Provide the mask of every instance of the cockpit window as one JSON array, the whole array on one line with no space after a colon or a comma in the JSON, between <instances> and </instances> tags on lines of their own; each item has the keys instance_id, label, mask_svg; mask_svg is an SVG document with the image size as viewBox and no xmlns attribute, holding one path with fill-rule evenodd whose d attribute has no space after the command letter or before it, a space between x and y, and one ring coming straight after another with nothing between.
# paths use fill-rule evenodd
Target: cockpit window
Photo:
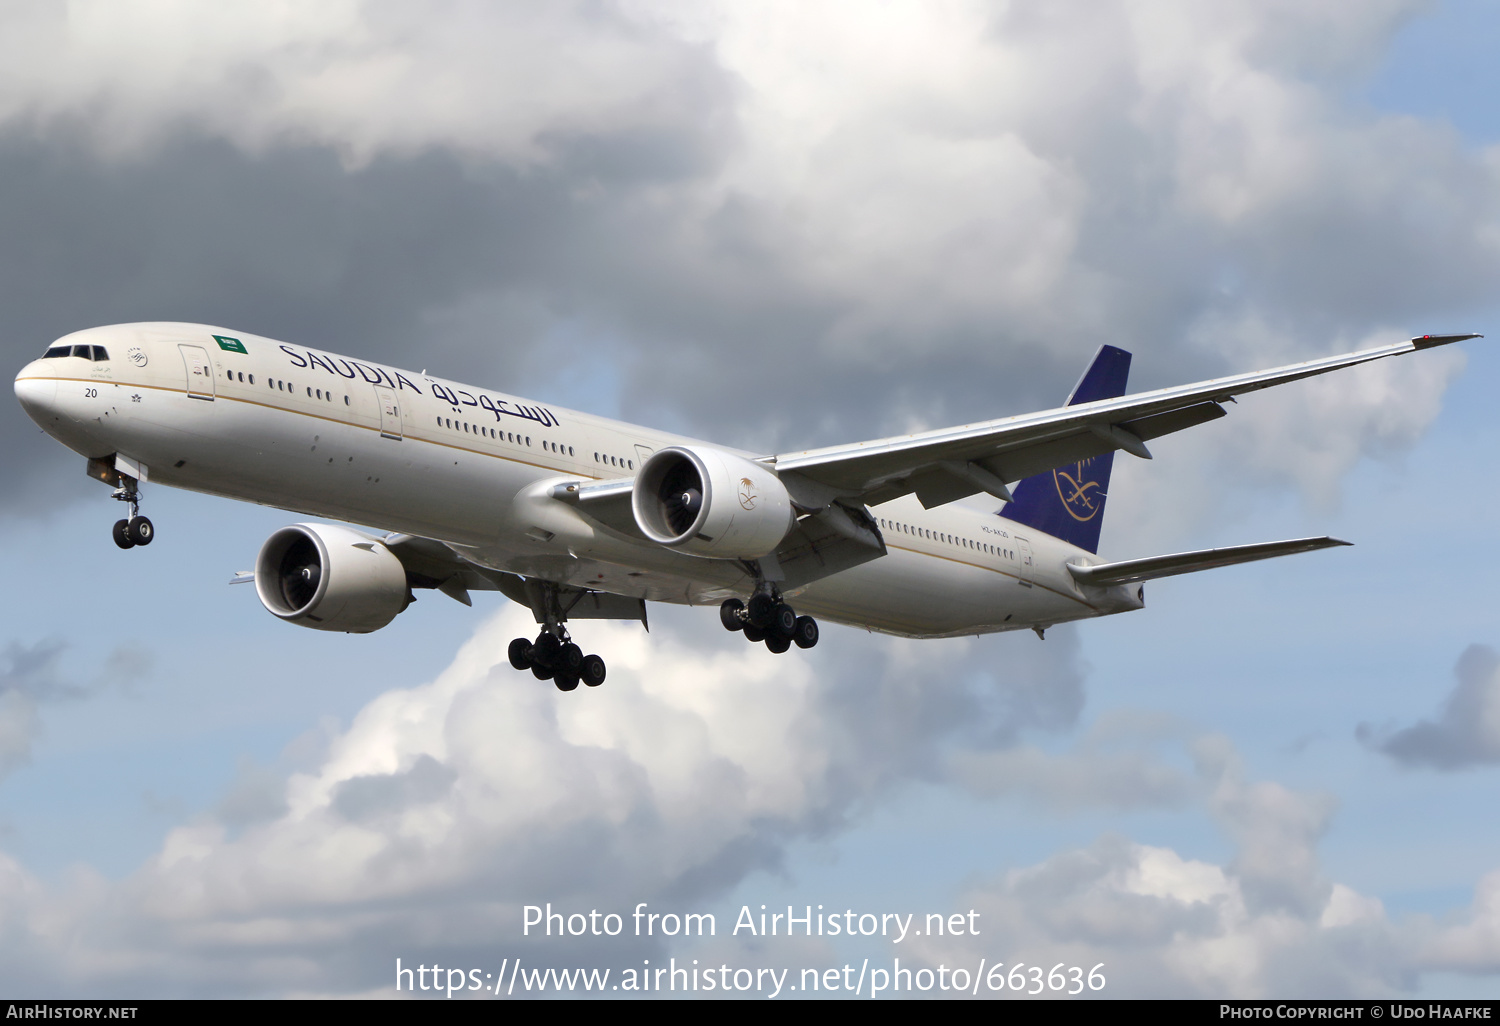
<instances>
[{"instance_id":1,"label":"cockpit window","mask_svg":"<svg viewBox=\"0 0 1500 1026\"><path fill-rule=\"evenodd\" d=\"M43 359L61 358L73 356L96 362L107 362L109 359L106 347L94 345L65 345L49 347L44 354Z\"/></svg>"}]
</instances>

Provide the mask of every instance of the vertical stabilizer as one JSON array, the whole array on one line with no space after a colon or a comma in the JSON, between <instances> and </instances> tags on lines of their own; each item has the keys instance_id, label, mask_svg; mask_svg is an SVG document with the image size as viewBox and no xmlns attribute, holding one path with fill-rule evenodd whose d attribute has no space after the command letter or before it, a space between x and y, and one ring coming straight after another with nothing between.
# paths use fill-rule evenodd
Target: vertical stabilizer
<instances>
[{"instance_id":1,"label":"vertical stabilizer","mask_svg":"<svg viewBox=\"0 0 1500 1026\"><path fill-rule=\"evenodd\" d=\"M1012 489L1014 499L998 515L1075 545L1090 552L1097 552L1114 453L1110 452L1075 464L1070 464L1023 480ZM1067 406L1122 396L1126 389L1132 354L1113 346L1103 345L1068 397Z\"/></svg>"}]
</instances>

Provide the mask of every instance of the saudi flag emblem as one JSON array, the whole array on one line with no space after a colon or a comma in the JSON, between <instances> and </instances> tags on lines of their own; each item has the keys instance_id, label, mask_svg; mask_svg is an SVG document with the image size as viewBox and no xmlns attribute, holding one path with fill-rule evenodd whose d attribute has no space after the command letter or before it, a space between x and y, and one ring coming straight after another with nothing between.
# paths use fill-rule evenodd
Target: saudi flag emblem
<instances>
[{"instance_id":1,"label":"saudi flag emblem","mask_svg":"<svg viewBox=\"0 0 1500 1026\"><path fill-rule=\"evenodd\" d=\"M247 351L242 342L235 338L213 335L221 350L248 355Z\"/></svg>"}]
</instances>

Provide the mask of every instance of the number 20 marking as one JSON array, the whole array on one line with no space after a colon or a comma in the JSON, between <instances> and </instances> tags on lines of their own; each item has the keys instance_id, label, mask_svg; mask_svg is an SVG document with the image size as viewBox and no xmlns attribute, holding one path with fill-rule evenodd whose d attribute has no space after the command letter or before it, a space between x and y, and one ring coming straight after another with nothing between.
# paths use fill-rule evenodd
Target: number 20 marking
<instances>
[{"instance_id":1,"label":"number 20 marking","mask_svg":"<svg viewBox=\"0 0 1500 1026\"><path fill-rule=\"evenodd\" d=\"M85 397L90 398L96 398L98 394L96 388L88 387L85 390Z\"/></svg>"}]
</instances>

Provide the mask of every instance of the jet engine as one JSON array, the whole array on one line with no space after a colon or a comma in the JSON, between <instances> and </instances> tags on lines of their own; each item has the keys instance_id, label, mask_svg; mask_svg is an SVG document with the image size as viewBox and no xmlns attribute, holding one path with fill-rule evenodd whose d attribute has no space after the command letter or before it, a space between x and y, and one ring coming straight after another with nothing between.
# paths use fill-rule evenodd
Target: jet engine
<instances>
[{"instance_id":1,"label":"jet engine","mask_svg":"<svg viewBox=\"0 0 1500 1026\"><path fill-rule=\"evenodd\" d=\"M380 541L346 527L321 524L300 524L279 529L263 544L256 560L255 585L264 608L283 620L313 629L351 633L368 633L385 626L411 602L405 570L399 559Z\"/></svg>"},{"instance_id":2,"label":"jet engine","mask_svg":"<svg viewBox=\"0 0 1500 1026\"><path fill-rule=\"evenodd\" d=\"M723 558L757 559L774 551L795 524L790 497L774 471L765 466L714 448L673 446L659 450L642 464L632 494L632 509L637 526L649 539L696 555Z\"/></svg>"}]
</instances>

